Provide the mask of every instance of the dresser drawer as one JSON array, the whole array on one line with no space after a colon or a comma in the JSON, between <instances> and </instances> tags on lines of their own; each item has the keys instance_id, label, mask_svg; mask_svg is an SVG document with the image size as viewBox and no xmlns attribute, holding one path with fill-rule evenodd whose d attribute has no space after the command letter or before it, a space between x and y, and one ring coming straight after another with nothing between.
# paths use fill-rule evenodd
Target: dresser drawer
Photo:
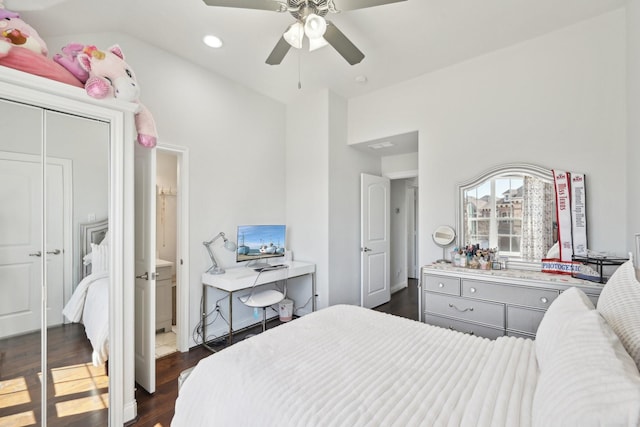
<instances>
[{"instance_id":1,"label":"dresser drawer","mask_svg":"<svg viewBox=\"0 0 640 427\"><path fill-rule=\"evenodd\" d=\"M497 301L506 303L538 308L547 309L550 305L558 296L558 291L554 290L509 285L468 280L462 280L462 296L491 301Z\"/></svg>"},{"instance_id":2,"label":"dresser drawer","mask_svg":"<svg viewBox=\"0 0 640 427\"><path fill-rule=\"evenodd\" d=\"M428 291L437 292L446 294L460 296L460 279L458 278L439 276L428 275L424 275L424 289Z\"/></svg>"},{"instance_id":3,"label":"dresser drawer","mask_svg":"<svg viewBox=\"0 0 640 427\"><path fill-rule=\"evenodd\" d=\"M504 305L500 304L485 302L458 297L442 295L431 293L425 293L425 310L431 314L443 315L448 317L481 323L502 328L505 326L505 322Z\"/></svg>"},{"instance_id":4,"label":"dresser drawer","mask_svg":"<svg viewBox=\"0 0 640 427\"><path fill-rule=\"evenodd\" d=\"M425 319L426 323L456 331L478 336L494 339L504 335L504 331L502 330L457 320L426 314Z\"/></svg>"},{"instance_id":5,"label":"dresser drawer","mask_svg":"<svg viewBox=\"0 0 640 427\"><path fill-rule=\"evenodd\" d=\"M507 329L510 331L515 331L535 335L544 315L545 311L523 308L521 307L507 306Z\"/></svg>"}]
</instances>

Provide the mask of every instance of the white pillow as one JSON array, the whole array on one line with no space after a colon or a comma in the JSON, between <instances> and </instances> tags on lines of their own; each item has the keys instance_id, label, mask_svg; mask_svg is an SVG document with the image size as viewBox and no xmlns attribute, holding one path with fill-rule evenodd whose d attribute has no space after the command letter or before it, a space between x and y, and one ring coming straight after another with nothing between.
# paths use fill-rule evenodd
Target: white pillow
<instances>
[{"instance_id":1,"label":"white pillow","mask_svg":"<svg viewBox=\"0 0 640 427\"><path fill-rule=\"evenodd\" d=\"M624 349L618 337L596 310L574 311L572 316L566 316L561 339L557 341L554 349L547 354L546 362L540 373L533 400L532 415L533 426L640 426L640 374L634 362Z\"/></svg>"},{"instance_id":2,"label":"white pillow","mask_svg":"<svg viewBox=\"0 0 640 427\"><path fill-rule=\"evenodd\" d=\"M101 239L100 245L108 245L109 243L109 230L107 230L104 235L102 241Z\"/></svg>"},{"instance_id":3,"label":"white pillow","mask_svg":"<svg viewBox=\"0 0 640 427\"><path fill-rule=\"evenodd\" d=\"M564 339L565 334L570 333L567 329L568 321L577 315L587 312L594 309L594 305L584 292L576 287L573 287L561 293L557 299L553 301L546 313L545 313L536 333L535 346L536 356L540 370L544 369L550 354L554 352L559 343Z\"/></svg>"},{"instance_id":4,"label":"white pillow","mask_svg":"<svg viewBox=\"0 0 640 427\"><path fill-rule=\"evenodd\" d=\"M91 243L91 262L92 266L91 271L92 274L106 272L109 270L109 245L98 245Z\"/></svg>"},{"instance_id":5,"label":"white pillow","mask_svg":"<svg viewBox=\"0 0 640 427\"><path fill-rule=\"evenodd\" d=\"M631 261L627 261L617 269L605 285L597 302L597 309L619 337L627 351L640 369L640 284L637 279L635 269Z\"/></svg>"},{"instance_id":6,"label":"white pillow","mask_svg":"<svg viewBox=\"0 0 640 427\"><path fill-rule=\"evenodd\" d=\"M87 266L88 265L92 264L92 257L93 249L91 253L86 254L83 258L83 265ZM109 243L109 230L107 230L104 235L103 238L99 244L99 245L103 246L107 246ZM92 242L91 247L93 248L94 244Z\"/></svg>"}]
</instances>

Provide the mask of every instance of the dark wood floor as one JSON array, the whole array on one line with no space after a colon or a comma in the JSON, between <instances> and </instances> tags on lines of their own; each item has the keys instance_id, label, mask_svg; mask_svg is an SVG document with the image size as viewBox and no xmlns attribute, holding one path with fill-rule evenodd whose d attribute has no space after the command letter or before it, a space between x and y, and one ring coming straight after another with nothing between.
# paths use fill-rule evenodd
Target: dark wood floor
<instances>
[{"instance_id":1,"label":"dark wood floor","mask_svg":"<svg viewBox=\"0 0 640 427\"><path fill-rule=\"evenodd\" d=\"M91 362L92 349L81 324L69 324L48 329L47 338L48 367L46 376L47 384L47 424L52 427L63 426L83 426L106 425L108 413L108 378L104 367L95 368ZM16 426L41 425L41 362L40 333L36 332L6 339L0 340L0 425Z\"/></svg>"},{"instance_id":2,"label":"dark wood floor","mask_svg":"<svg viewBox=\"0 0 640 427\"><path fill-rule=\"evenodd\" d=\"M48 388L48 425L53 427L62 426L107 426L108 380L104 368L95 368L91 364L91 347L85 336L82 325L71 324L49 329L48 338L49 367L47 376ZM16 426L40 424L40 335L37 333L0 341L0 426L9 425ZM139 387L135 393L138 409L138 419L128 424L137 427L169 427L173 414L178 391L177 379L181 371L196 365L200 359L210 355L210 351L200 346L185 353L175 353L158 359L156 363L156 391L152 396ZM393 294L390 302L379 306L375 310L417 320L418 310L417 280L409 278L409 287ZM247 334L260 332L258 327L238 334L235 341L241 340ZM279 323L277 319L269 323L269 327L275 327ZM217 348L223 349L225 345L220 344Z\"/></svg>"}]
</instances>

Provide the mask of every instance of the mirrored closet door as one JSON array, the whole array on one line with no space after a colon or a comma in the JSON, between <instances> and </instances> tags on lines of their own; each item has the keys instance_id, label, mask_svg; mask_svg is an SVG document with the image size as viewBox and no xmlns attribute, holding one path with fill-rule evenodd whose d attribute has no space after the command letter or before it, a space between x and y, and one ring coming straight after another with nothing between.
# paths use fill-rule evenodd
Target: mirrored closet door
<instances>
[{"instance_id":1,"label":"mirrored closet door","mask_svg":"<svg viewBox=\"0 0 640 427\"><path fill-rule=\"evenodd\" d=\"M83 232L87 224L107 220L109 209L109 149L110 131L108 123L20 103L0 99L0 128L4 132L0 144L0 424L57 426L77 423L87 425L108 425L108 378L104 360L95 360L94 349L82 322L84 313L72 322L62 312L87 274L92 271L84 265ZM102 309L108 338L108 301L109 289L108 281L103 291Z\"/></svg>"}]
</instances>

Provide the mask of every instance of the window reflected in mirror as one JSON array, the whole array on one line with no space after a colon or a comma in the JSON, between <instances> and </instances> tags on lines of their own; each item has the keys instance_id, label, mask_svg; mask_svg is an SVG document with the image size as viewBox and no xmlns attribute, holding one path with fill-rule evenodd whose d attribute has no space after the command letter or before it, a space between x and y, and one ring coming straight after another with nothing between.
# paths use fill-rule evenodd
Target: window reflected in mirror
<instances>
[{"instance_id":1,"label":"window reflected in mirror","mask_svg":"<svg viewBox=\"0 0 640 427\"><path fill-rule=\"evenodd\" d=\"M531 165L511 165L492 169L475 179L459 185L459 204L458 211L460 235L459 246L477 245L481 248L497 248L500 256L505 256L512 260L531 262L538 262L542 259L557 240L557 223L555 219L555 195L551 171Z\"/></svg>"}]
</instances>

